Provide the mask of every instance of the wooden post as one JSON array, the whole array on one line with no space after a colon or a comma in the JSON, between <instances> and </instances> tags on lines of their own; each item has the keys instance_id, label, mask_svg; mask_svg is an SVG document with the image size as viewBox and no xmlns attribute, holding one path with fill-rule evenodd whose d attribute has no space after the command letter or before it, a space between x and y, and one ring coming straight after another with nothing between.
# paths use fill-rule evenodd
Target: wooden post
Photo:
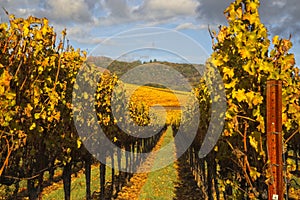
<instances>
[{"instance_id":1,"label":"wooden post","mask_svg":"<svg viewBox=\"0 0 300 200\"><path fill-rule=\"evenodd\" d=\"M284 187L283 178L283 165L282 156L283 152L282 141L282 81L278 80L271 80L267 82L267 97L266 102L267 100L267 138L268 158L270 162L271 181L268 187L268 200L283 200L284 193L283 191Z\"/></svg>"}]
</instances>

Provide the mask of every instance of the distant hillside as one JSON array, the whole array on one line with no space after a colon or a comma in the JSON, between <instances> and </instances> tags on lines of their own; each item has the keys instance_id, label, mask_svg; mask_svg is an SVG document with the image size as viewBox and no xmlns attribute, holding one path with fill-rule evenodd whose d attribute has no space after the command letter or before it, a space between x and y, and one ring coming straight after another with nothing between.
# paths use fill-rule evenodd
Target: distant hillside
<instances>
[{"instance_id":1,"label":"distant hillside","mask_svg":"<svg viewBox=\"0 0 300 200\"><path fill-rule=\"evenodd\" d=\"M113 60L110 58L109 58L101 56L97 57L89 57L88 59L88 63L90 64L94 64L102 68L105 68L111 72L116 74L119 78L120 77L130 70L140 65L145 64L150 67L154 67L157 65L162 65L160 64L166 65L173 68L179 72L180 74L184 76L185 77L181 79L189 80L188 81L192 87L196 86L199 82L199 80L201 76L198 71L198 70L195 69L195 66L202 70L204 69L204 65L197 65L178 63L174 63L163 61L147 62L136 61L132 62L128 62ZM165 87L158 84L147 84L150 86L155 87L162 88ZM148 75L141 72L142 74L141 75L136 77L138 83L139 78L147 76ZM184 83L184 80L176 80L176 85L180 85ZM180 89L180 87L179 87L175 89ZM161 73L165 73L167 72L163 72ZM150 73L149 76L151 76ZM170 84L172 83L171 81Z\"/></svg>"},{"instance_id":2,"label":"distant hillside","mask_svg":"<svg viewBox=\"0 0 300 200\"><path fill-rule=\"evenodd\" d=\"M111 58L103 56L99 56L95 57L93 56L89 56L87 61L89 62L87 63L92 63L96 65L97 66L104 68L107 68L107 65L113 61Z\"/></svg>"}]
</instances>

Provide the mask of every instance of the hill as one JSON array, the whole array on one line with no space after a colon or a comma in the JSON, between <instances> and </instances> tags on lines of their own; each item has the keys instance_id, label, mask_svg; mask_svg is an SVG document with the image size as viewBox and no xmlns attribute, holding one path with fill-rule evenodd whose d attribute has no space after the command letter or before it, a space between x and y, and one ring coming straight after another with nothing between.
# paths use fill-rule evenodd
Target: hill
<instances>
[{"instance_id":1,"label":"hill","mask_svg":"<svg viewBox=\"0 0 300 200\"><path fill-rule=\"evenodd\" d=\"M204 65L202 64L175 63L163 61L155 61L145 62L137 61L129 62L114 60L110 58L102 56L90 56L87 62L108 70L113 73L114 73L119 77L121 77L128 72L133 69L139 66L155 67L160 66L165 66L170 67L177 71L178 73L182 75L180 79L172 80L173 71L170 75L169 80L171 85L173 80L177 83L172 85L177 85L176 90L191 90L188 88L181 88L187 80L191 87L195 87L199 82L201 75L199 72L200 70L201 74L204 70ZM134 84L139 82L138 78L147 78L151 79L151 74L146 74L143 72L142 76L136 76L136 82L130 82ZM165 88L164 86L159 84L153 83L149 83L148 86L159 88ZM166 77L166 71L161 71L160 77Z\"/></svg>"}]
</instances>

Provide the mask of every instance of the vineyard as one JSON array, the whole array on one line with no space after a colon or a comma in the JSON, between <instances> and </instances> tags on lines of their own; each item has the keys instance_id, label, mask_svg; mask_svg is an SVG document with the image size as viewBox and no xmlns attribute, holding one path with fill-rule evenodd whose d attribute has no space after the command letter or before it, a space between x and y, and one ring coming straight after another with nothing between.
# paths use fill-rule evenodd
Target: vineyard
<instances>
[{"instance_id":1,"label":"vineyard","mask_svg":"<svg viewBox=\"0 0 300 200\"><path fill-rule=\"evenodd\" d=\"M267 82L271 80L282 81L282 102L281 110L282 130L279 134L282 140L283 176L283 194L279 199L300 199L300 73L293 54L289 52L292 46L290 39L282 39L275 35L271 40L267 28L260 21L258 0L235 0L224 12L228 24L216 30L209 30L212 41L213 53L205 64L202 76L194 69L192 64L178 64L159 61L151 62L150 67L166 65L182 73L184 78L194 87L190 92L169 89L158 84L137 85L120 81L120 77L131 69L143 64L138 61L126 62L106 60L101 62L102 57L88 56L86 52L72 47L67 39L67 30L62 31L61 35L56 34L46 18L38 18L31 16L25 19L9 15L9 23L0 23L0 200L5 199L76 199L179 199L268 199L269 186L274 184L274 175L271 170L269 154L271 150L267 147ZM165 147L172 150L162 153ZM221 126L220 137L216 134ZM174 161L162 168L170 160ZM188 141L192 142L184 149ZM193 98L197 103L190 103ZM197 130L193 134L190 130Z\"/></svg>"}]
</instances>

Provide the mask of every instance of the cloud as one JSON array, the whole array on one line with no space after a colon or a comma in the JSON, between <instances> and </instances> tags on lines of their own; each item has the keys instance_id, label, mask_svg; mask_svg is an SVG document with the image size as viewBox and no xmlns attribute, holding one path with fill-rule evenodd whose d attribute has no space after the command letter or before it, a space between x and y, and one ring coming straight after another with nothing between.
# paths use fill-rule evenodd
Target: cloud
<instances>
[{"instance_id":1,"label":"cloud","mask_svg":"<svg viewBox=\"0 0 300 200\"><path fill-rule=\"evenodd\" d=\"M272 3L263 1L261 2L261 6L260 11L262 22L266 24L270 29L273 34L277 34L283 37L289 37L290 33L295 39L296 37L299 43L300 39L298 35L299 35L300 27L300 20L299 22L300 14L299 10L300 6L300 1L298 0L273 0Z\"/></svg>"},{"instance_id":2,"label":"cloud","mask_svg":"<svg viewBox=\"0 0 300 200\"><path fill-rule=\"evenodd\" d=\"M99 33L103 30L123 30L128 27L159 26L170 24L178 30L189 29L194 29L196 30L206 28L208 23L212 27L216 27L221 24L226 24L226 20L223 11L233 0L168 0L164 1L160 0L1 0L1 6L5 7L10 13L14 14L18 17L26 17L30 15L49 18L51 24L59 31L66 27L69 31L69 36L73 38L77 37L82 39L91 37L95 32ZM291 33L293 37L300 42L300 38L298 34L300 31L300 12L298 12L300 5L300 0L261 0L260 14L262 21L268 28L271 34L277 34L283 37L288 37ZM0 7L0 22L7 21L7 17Z\"/></svg>"},{"instance_id":3,"label":"cloud","mask_svg":"<svg viewBox=\"0 0 300 200\"><path fill-rule=\"evenodd\" d=\"M228 7L233 0L221 0L223 1L217 0L201 0L196 10L198 20L199 20L202 22L213 25L218 24L224 24L226 21L223 12L227 6Z\"/></svg>"},{"instance_id":4,"label":"cloud","mask_svg":"<svg viewBox=\"0 0 300 200\"><path fill-rule=\"evenodd\" d=\"M1 0L1 2L0 7L1 5L0 11L0 15L1 21L7 21L8 17L2 9L2 7L6 9L10 14L14 14L18 16L16 17L25 17L29 15L30 15L30 13L34 12L38 9L36 9L39 2L39 0L32 0L31 4L30 4L28 0L21 1L13 0ZM29 5L32 5L31 8Z\"/></svg>"},{"instance_id":5,"label":"cloud","mask_svg":"<svg viewBox=\"0 0 300 200\"><path fill-rule=\"evenodd\" d=\"M179 25L174 29L176 30L194 29L192 30L206 29L207 27L208 26L203 24L201 25L196 25L192 23L186 22L188 23L184 23Z\"/></svg>"},{"instance_id":6,"label":"cloud","mask_svg":"<svg viewBox=\"0 0 300 200\"><path fill-rule=\"evenodd\" d=\"M109 26L114 25L125 23L143 23L147 24L156 25L163 24L179 18L186 17L195 17L196 13L196 9L199 4L198 0L174 0L170 1L152 0L102 0L102 7L107 11L108 15L102 17L97 20L99 25Z\"/></svg>"},{"instance_id":7,"label":"cloud","mask_svg":"<svg viewBox=\"0 0 300 200\"><path fill-rule=\"evenodd\" d=\"M94 18L97 26L107 26L118 25L126 23L130 23L135 21L137 21L132 18L132 7L129 6L127 1L125 0L102 0L100 4L102 6L95 10L96 13L102 12L102 15Z\"/></svg>"},{"instance_id":8,"label":"cloud","mask_svg":"<svg viewBox=\"0 0 300 200\"><path fill-rule=\"evenodd\" d=\"M105 0L103 4L105 8L109 10L110 14L109 13L109 17L120 18L129 18L130 16L130 10L127 4L126 0Z\"/></svg>"},{"instance_id":9,"label":"cloud","mask_svg":"<svg viewBox=\"0 0 300 200\"><path fill-rule=\"evenodd\" d=\"M261 1L261 5L259 11L261 18L262 23L264 23L272 34L277 34L283 37L288 37L290 33L296 38L300 30L300 20L299 22L300 14L299 10L300 6L300 0L265 0ZM197 14L197 19L201 22L207 23L212 25L221 24L223 25L226 24L226 19L223 12L230 4L234 0L201 0L199 5L196 10ZM300 40L300 38L296 40Z\"/></svg>"},{"instance_id":10,"label":"cloud","mask_svg":"<svg viewBox=\"0 0 300 200\"><path fill-rule=\"evenodd\" d=\"M1 6L5 7L9 12L15 14L20 17L26 17L29 15L34 15L38 17L48 17L53 24L58 24L68 26L71 24L85 24L89 26L97 25L108 26L126 23L134 23L136 22L154 24L158 25L179 19L183 20L178 28L194 28L188 19L193 18L197 18L201 24L207 24L214 25L227 23L222 11L234 0L166 0L168 1L155 0L67 0L1 0ZM300 0L265 0L261 2L260 11L262 22L268 25L275 34L286 34L291 33L295 35L300 31L300 21L299 23L300 13L298 11L300 4ZM3 20L7 18L2 10L0 16Z\"/></svg>"},{"instance_id":11,"label":"cloud","mask_svg":"<svg viewBox=\"0 0 300 200\"><path fill-rule=\"evenodd\" d=\"M85 0L75 0L77 1L71 0L50 0L52 1L47 1L44 8L46 12L45 12L48 18L52 19L57 23L66 23L71 22L76 23L76 22L80 23L87 22L91 21L91 16L88 4Z\"/></svg>"},{"instance_id":12,"label":"cloud","mask_svg":"<svg viewBox=\"0 0 300 200\"><path fill-rule=\"evenodd\" d=\"M3 0L2 5L4 7L11 13L16 15L18 17L28 17L29 15L33 15L37 17L47 17L54 24L63 24L67 25L71 23L84 23L93 21L93 12L92 12L95 7L96 3L92 4L92 0L75 0L77 1L69 0L26 0L22 1L16 0ZM1 12L0 16L3 18L7 18L4 13L5 12Z\"/></svg>"},{"instance_id":13,"label":"cloud","mask_svg":"<svg viewBox=\"0 0 300 200\"><path fill-rule=\"evenodd\" d=\"M151 20L169 19L176 18L184 16L195 16L196 14L196 9L199 4L199 2L195 0L174 0L170 1L170 0L165 1L157 0L145 0L143 5L140 6L136 11L137 15L138 13L140 17L144 16L149 20L153 19Z\"/></svg>"}]
</instances>

